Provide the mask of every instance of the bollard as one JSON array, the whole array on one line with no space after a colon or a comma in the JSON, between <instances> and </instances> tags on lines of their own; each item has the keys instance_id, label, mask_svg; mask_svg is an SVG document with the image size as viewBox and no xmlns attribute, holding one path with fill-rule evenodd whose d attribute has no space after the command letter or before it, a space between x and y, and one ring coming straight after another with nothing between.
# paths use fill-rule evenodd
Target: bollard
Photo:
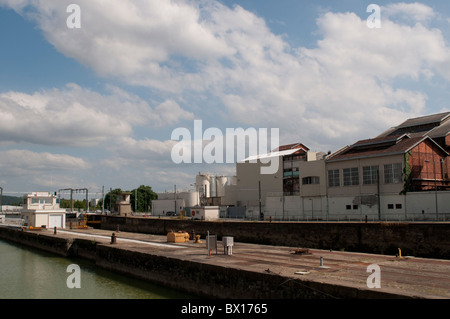
<instances>
[{"instance_id":1,"label":"bollard","mask_svg":"<svg viewBox=\"0 0 450 319\"><path fill-rule=\"evenodd\" d=\"M54 229L54 233L56 236L57 232L57 227L55 225Z\"/></svg>"},{"instance_id":2,"label":"bollard","mask_svg":"<svg viewBox=\"0 0 450 319\"><path fill-rule=\"evenodd\" d=\"M321 255L320 260L320 265L322 268L323 264L323 258Z\"/></svg>"},{"instance_id":3,"label":"bollard","mask_svg":"<svg viewBox=\"0 0 450 319\"><path fill-rule=\"evenodd\" d=\"M112 233L111 240L111 244L115 244L116 242L116 237L115 233Z\"/></svg>"}]
</instances>

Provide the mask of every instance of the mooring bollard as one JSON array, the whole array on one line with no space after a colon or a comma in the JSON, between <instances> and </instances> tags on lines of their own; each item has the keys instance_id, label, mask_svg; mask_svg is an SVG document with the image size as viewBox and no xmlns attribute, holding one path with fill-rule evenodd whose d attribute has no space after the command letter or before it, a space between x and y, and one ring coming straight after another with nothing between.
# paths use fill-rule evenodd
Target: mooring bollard
<instances>
[{"instance_id":1,"label":"mooring bollard","mask_svg":"<svg viewBox=\"0 0 450 319\"><path fill-rule=\"evenodd\" d=\"M112 233L111 240L111 244L115 244L116 242L116 237L115 233Z\"/></svg>"}]
</instances>

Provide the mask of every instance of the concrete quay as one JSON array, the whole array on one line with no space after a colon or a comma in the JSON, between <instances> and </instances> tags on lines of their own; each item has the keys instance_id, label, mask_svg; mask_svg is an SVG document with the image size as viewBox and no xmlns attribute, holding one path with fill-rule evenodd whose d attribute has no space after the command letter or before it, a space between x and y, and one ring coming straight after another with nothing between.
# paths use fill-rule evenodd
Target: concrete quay
<instances>
[{"instance_id":1,"label":"concrete quay","mask_svg":"<svg viewBox=\"0 0 450 319\"><path fill-rule=\"evenodd\" d=\"M202 243L196 243L192 240L184 243L167 243L167 236L94 229L58 229L55 235L53 230L29 231L6 231L5 227L0 227L0 238L17 241L44 249L54 241L61 247L66 247L67 255L86 257L94 260L98 266L189 292L202 297L238 299L335 299L376 299L407 298L450 299L450 260L429 259L410 256L394 256L280 246L263 245L235 242L232 251L232 255L225 255L221 241L217 245L217 255L214 247L209 255L206 246L206 240L202 238ZM379 288L370 288L367 284L375 283L370 265L379 265ZM111 242L114 233L115 243Z\"/></svg>"}]
</instances>

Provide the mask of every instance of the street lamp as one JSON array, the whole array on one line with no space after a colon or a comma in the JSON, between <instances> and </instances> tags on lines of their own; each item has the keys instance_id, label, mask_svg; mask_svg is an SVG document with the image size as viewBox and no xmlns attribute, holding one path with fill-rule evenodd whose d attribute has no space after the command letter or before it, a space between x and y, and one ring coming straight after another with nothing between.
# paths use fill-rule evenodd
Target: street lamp
<instances>
[{"instance_id":1,"label":"street lamp","mask_svg":"<svg viewBox=\"0 0 450 319\"><path fill-rule=\"evenodd\" d=\"M426 163L433 163L434 176L435 192L435 203L436 217L436 221L438 221L438 204L437 187L436 169L435 163L436 165L436 162L430 162L429 160L425 160Z\"/></svg>"}]
</instances>

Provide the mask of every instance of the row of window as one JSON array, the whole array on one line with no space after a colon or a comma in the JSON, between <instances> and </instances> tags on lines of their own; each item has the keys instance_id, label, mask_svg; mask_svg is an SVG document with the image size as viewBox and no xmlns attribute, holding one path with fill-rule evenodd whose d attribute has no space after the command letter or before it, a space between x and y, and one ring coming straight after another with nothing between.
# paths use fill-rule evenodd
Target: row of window
<instances>
[{"instance_id":1,"label":"row of window","mask_svg":"<svg viewBox=\"0 0 450 319\"><path fill-rule=\"evenodd\" d=\"M388 209L394 209L394 208L395 206L395 210L396 209L402 209L403 205L401 204L395 204L396 205L394 206L394 204L388 204L388 206L387 204ZM351 210L353 208L355 210L359 208L358 205L345 205L345 207L347 210Z\"/></svg>"},{"instance_id":2,"label":"row of window","mask_svg":"<svg viewBox=\"0 0 450 319\"><path fill-rule=\"evenodd\" d=\"M395 210L396 209L402 209L402 204L395 204L396 205L392 204L387 204L387 208L390 209L394 209L394 208L395 206ZM360 207L357 205L346 205L346 210L356 210Z\"/></svg>"},{"instance_id":3,"label":"row of window","mask_svg":"<svg viewBox=\"0 0 450 319\"><path fill-rule=\"evenodd\" d=\"M36 198L32 197L31 199L30 197L30 203L31 205L42 204L52 204L53 202L52 198Z\"/></svg>"},{"instance_id":4,"label":"row of window","mask_svg":"<svg viewBox=\"0 0 450 319\"><path fill-rule=\"evenodd\" d=\"M385 164L383 167L384 179L384 183L387 184L402 183L402 163L395 163L393 164ZM377 184L380 175L379 172L379 166L367 166L362 168L362 178L363 185L368 185ZM355 167L353 168L348 168L342 169L343 177L343 186L356 186L360 184L359 168ZM341 186L340 169L334 170L328 170L328 181L329 187L337 187Z\"/></svg>"}]
</instances>

